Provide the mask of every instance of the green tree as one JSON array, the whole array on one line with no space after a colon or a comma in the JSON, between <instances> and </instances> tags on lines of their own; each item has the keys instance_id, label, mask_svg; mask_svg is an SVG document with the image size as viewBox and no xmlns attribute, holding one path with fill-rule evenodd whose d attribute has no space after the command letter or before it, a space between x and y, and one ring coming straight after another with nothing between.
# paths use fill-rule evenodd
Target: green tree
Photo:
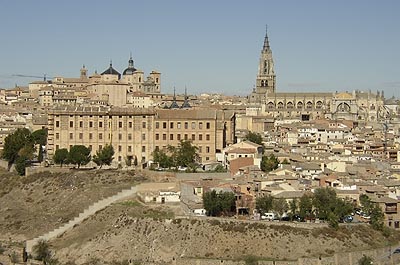
<instances>
[{"instance_id":1,"label":"green tree","mask_svg":"<svg viewBox=\"0 0 400 265\"><path fill-rule=\"evenodd\" d=\"M153 159L155 163L158 163L159 167L165 168L169 168L173 166L173 164L172 157L167 155L167 154L165 151L161 150L155 150L153 153Z\"/></svg>"},{"instance_id":2,"label":"green tree","mask_svg":"<svg viewBox=\"0 0 400 265\"><path fill-rule=\"evenodd\" d=\"M26 169L26 167L30 165L30 164L29 160L25 157L18 157L15 162L15 169L20 176L21 176L25 175Z\"/></svg>"},{"instance_id":3,"label":"green tree","mask_svg":"<svg viewBox=\"0 0 400 265\"><path fill-rule=\"evenodd\" d=\"M265 172L269 172L278 168L279 162L276 157L272 154L268 155L270 156L264 156L262 157L261 166L261 170Z\"/></svg>"},{"instance_id":4,"label":"green tree","mask_svg":"<svg viewBox=\"0 0 400 265\"><path fill-rule=\"evenodd\" d=\"M93 162L95 162L100 168L104 165L110 165L112 162L114 153L114 149L112 145L106 144L101 150L97 150L96 154L93 157Z\"/></svg>"},{"instance_id":5,"label":"green tree","mask_svg":"<svg viewBox=\"0 0 400 265\"><path fill-rule=\"evenodd\" d=\"M379 205L376 204L372 206L370 210L370 223L373 229L381 231L385 230L384 229L384 215Z\"/></svg>"},{"instance_id":6,"label":"green tree","mask_svg":"<svg viewBox=\"0 0 400 265\"><path fill-rule=\"evenodd\" d=\"M363 257L358 260L358 265L372 265L373 263L373 259L371 257L364 255L363 256Z\"/></svg>"},{"instance_id":7,"label":"green tree","mask_svg":"<svg viewBox=\"0 0 400 265\"><path fill-rule=\"evenodd\" d=\"M41 162L43 161L43 147L45 147L47 143L47 129L41 129L34 131L32 134L32 136L34 143L39 145L38 152L38 161Z\"/></svg>"},{"instance_id":8,"label":"green tree","mask_svg":"<svg viewBox=\"0 0 400 265\"><path fill-rule=\"evenodd\" d=\"M329 219L328 218L329 213L334 212L336 205L336 193L334 189L329 187L325 188L318 188L314 191L313 200L313 204L315 207L318 213L318 218L325 220Z\"/></svg>"},{"instance_id":9,"label":"green tree","mask_svg":"<svg viewBox=\"0 0 400 265\"><path fill-rule=\"evenodd\" d=\"M312 211L313 207L312 200L312 195L308 194L304 194L300 199L299 206L299 214L302 219L313 216L312 215Z\"/></svg>"},{"instance_id":10,"label":"green tree","mask_svg":"<svg viewBox=\"0 0 400 265\"><path fill-rule=\"evenodd\" d=\"M360 203L363 209L363 213L364 212L368 214L370 214L371 209L373 208L373 204L370 199L366 194L361 194L359 197Z\"/></svg>"},{"instance_id":11,"label":"green tree","mask_svg":"<svg viewBox=\"0 0 400 265\"><path fill-rule=\"evenodd\" d=\"M289 208L290 212L289 215L291 220L293 220L294 214L295 216L298 212L298 199L296 198L292 200L289 203Z\"/></svg>"},{"instance_id":12,"label":"green tree","mask_svg":"<svg viewBox=\"0 0 400 265\"><path fill-rule=\"evenodd\" d=\"M9 169L15 161L23 154L27 160L33 154L34 148L34 143L32 139L32 134L28 129L24 128L19 128L13 133L7 136L4 141L4 145L3 150L2 157L9 162ZM31 151L32 153L28 155L27 151ZM22 154L19 152L23 149Z\"/></svg>"},{"instance_id":13,"label":"green tree","mask_svg":"<svg viewBox=\"0 0 400 265\"><path fill-rule=\"evenodd\" d=\"M289 206L286 200L287 199L281 198L274 198L272 207L273 211L279 215L280 217L289 210Z\"/></svg>"},{"instance_id":14,"label":"green tree","mask_svg":"<svg viewBox=\"0 0 400 265\"><path fill-rule=\"evenodd\" d=\"M181 140L179 145L178 146L175 150L175 151L176 166L188 167L192 169L193 173L194 172L196 167L197 167L196 163L199 159L199 156L197 152L198 148L196 146L192 145L192 142L190 141Z\"/></svg>"},{"instance_id":15,"label":"green tree","mask_svg":"<svg viewBox=\"0 0 400 265\"><path fill-rule=\"evenodd\" d=\"M79 169L81 165L85 165L91 161L90 149L83 145L75 145L71 147L68 156L68 161L73 164L76 164Z\"/></svg>"},{"instance_id":16,"label":"green tree","mask_svg":"<svg viewBox=\"0 0 400 265\"><path fill-rule=\"evenodd\" d=\"M249 131L245 136L244 139L245 140L255 143L261 146L261 152L263 155L265 148L265 146L264 146L261 134Z\"/></svg>"},{"instance_id":17,"label":"green tree","mask_svg":"<svg viewBox=\"0 0 400 265\"><path fill-rule=\"evenodd\" d=\"M256 209L261 213L265 213L270 212L273 208L273 197L269 195L263 195L265 196L261 196L257 198L256 199Z\"/></svg>"},{"instance_id":18,"label":"green tree","mask_svg":"<svg viewBox=\"0 0 400 265\"><path fill-rule=\"evenodd\" d=\"M350 214L353 210L353 207L351 203L343 200L339 198L337 198L336 193L334 189L329 187L324 188L319 188L315 190L313 198L313 204L317 211L319 219L327 220L331 227L338 228L338 224L339 220L343 220L345 216Z\"/></svg>"},{"instance_id":19,"label":"green tree","mask_svg":"<svg viewBox=\"0 0 400 265\"><path fill-rule=\"evenodd\" d=\"M261 134L249 131L245 136L244 139L245 140L261 145L263 145L262 137Z\"/></svg>"},{"instance_id":20,"label":"green tree","mask_svg":"<svg viewBox=\"0 0 400 265\"><path fill-rule=\"evenodd\" d=\"M54 163L59 164L62 168L63 164L68 163L68 158L69 154L68 149L64 148L61 148L56 150L54 155L53 158Z\"/></svg>"},{"instance_id":21,"label":"green tree","mask_svg":"<svg viewBox=\"0 0 400 265\"><path fill-rule=\"evenodd\" d=\"M351 214L354 210L353 204L349 201L344 200L340 198L336 198L336 205L334 211L334 213L338 216L339 220L343 220L345 216L347 216Z\"/></svg>"},{"instance_id":22,"label":"green tree","mask_svg":"<svg viewBox=\"0 0 400 265\"><path fill-rule=\"evenodd\" d=\"M234 211L235 205L235 196L233 192L218 192L218 193L214 190L210 191L203 194L203 205L207 212L207 215L212 216L218 216L222 214L229 214Z\"/></svg>"}]
</instances>

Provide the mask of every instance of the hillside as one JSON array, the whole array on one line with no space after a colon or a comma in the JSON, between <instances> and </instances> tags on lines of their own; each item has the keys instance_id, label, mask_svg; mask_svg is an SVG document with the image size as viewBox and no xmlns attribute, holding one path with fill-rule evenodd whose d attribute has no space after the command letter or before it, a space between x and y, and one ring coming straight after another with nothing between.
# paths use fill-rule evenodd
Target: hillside
<instances>
[{"instance_id":1,"label":"hillside","mask_svg":"<svg viewBox=\"0 0 400 265\"><path fill-rule=\"evenodd\" d=\"M240 221L233 219L198 218L194 219L176 218L183 215L179 205L145 205L134 198L116 203L86 220L82 223L51 242L51 247L57 254L57 258L64 263L73 259L77 265L100 258L103 264L113 261L134 260L151 262L155 264L172 264L178 260L198 258L229 260L243 259L249 255L269 260L296 260L302 257L317 257L331 256L335 253L381 248L390 242L379 233L373 230L367 225L353 225L343 226L337 231L320 224L303 224L299 223ZM0 186L0 240L5 249L2 257L0 254L0 262L8 260L6 256L13 250L20 252L23 240L32 238L57 227L68 220L78 215L83 209L101 198L112 195L139 182L148 181L146 177L133 173L113 171L73 171L62 174L44 174L28 177L18 177L2 171ZM395 241L399 238L397 234L389 240Z\"/></svg>"}]
</instances>

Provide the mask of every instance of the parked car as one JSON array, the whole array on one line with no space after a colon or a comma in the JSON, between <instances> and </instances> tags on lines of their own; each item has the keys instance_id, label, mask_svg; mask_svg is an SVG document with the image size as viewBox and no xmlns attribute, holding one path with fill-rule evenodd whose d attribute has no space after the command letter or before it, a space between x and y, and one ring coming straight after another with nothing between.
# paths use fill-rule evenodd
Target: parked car
<instances>
[{"instance_id":1,"label":"parked car","mask_svg":"<svg viewBox=\"0 0 400 265\"><path fill-rule=\"evenodd\" d=\"M352 222L353 220L353 216L349 215L344 217L343 218L343 222L348 223Z\"/></svg>"},{"instance_id":2,"label":"parked car","mask_svg":"<svg viewBox=\"0 0 400 265\"><path fill-rule=\"evenodd\" d=\"M290 217L286 215L287 216L282 216L280 220L283 221L290 221Z\"/></svg>"},{"instance_id":3,"label":"parked car","mask_svg":"<svg viewBox=\"0 0 400 265\"><path fill-rule=\"evenodd\" d=\"M293 216L293 221L302 222L304 222L304 219L300 217L302 216L296 214L296 215Z\"/></svg>"},{"instance_id":4,"label":"parked car","mask_svg":"<svg viewBox=\"0 0 400 265\"><path fill-rule=\"evenodd\" d=\"M365 219L369 220L370 218L370 216L366 213L363 212L361 215L361 217L363 217Z\"/></svg>"},{"instance_id":5,"label":"parked car","mask_svg":"<svg viewBox=\"0 0 400 265\"><path fill-rule=\"evenodd\" d=\"M263 213L265 214L261 215L261 219L263 220L272 221L275 219L275 214L273 213Z\"/></svg>"}]
</instances>

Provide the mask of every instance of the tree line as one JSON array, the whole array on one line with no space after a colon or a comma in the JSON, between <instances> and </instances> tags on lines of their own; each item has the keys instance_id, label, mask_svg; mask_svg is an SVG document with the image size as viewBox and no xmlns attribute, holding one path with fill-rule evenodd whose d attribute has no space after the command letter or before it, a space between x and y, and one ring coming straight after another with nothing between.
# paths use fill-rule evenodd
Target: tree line
<instances>
[{"instance_id":1,"label":"tree line","mask_svg":"<svg viewBox=\"0 0 400 265\"><path fill-rule=\"evenodd\" d=\"M283 198L275 198L270 195L266 195L257 197L255 203L255 209L262 214L270 212L274 212L279 216L287 215L291 221L298 221L311 220L317 218L324 220L333 228L338 228L339 222L344 220L344 218L354 212L354 206L352 202L337 197L336 192L332 187L325 187L323 188L318 188L313 192L306 193L298 199L293 199L288 202ZM203 193L203 204L208 216L224 216L236 213L235 204L236 197L233 192L218 192L212 190ZM378 205L372 203L365 194L360 196L362 208L371 215L370 224L374 229L384 231L384 225L383 221L384 215Z\"/></svg>"},{"instance_id":2,"label":"tree line","mask_svg":"<svg viewBox=\"0 0 400 265\"><path fill-rule=\"evenodd\" d=\"M83 145L75 145L71 147L69 151L65 148L63 148L56 150L53 159L54 163L59 164L61 167L66 164L75 164L79 169L81 165L85 165L91 161L101 168L104 165L111 165L112 161L113 161L114 149L112 145L107 144L101 149L96 151L96 154L91 158L91 150L87 147Z\"/></svg>"},{"instance_id":3,"label":"tree line","mask_svg":"<svg viewBox=\"0 0 400 265\"><path fill-rule=\"evenodd\" d=\"M187 140L181 140L178 146L174 146L168 145L165 150L156 149L153 153L153 161L158 164L159 168L165 168L169 169L173 168L182 167L188 168L188 171L195 172L198 165L199 157L198 151L198 147L194 146L191 141Z\"/></svg>"},{"instance_id":4,"label":"tree line","mask_svg":"<svg viewBox=\"0 0 400 265\"><path fill-rule=\"evenodd\" d=\"M8 161L9 169L14 163L17 172L21 175L25 174L26 167L30 166L35 158L37 162L43 162L45 152L45 147L47 143L47 129L42 129L32 132L25 128L19 128L13 133L7 136L5 139L3 151L1 155L2 158ZM91 158L91 150L87 147L83 145L73 145L70 149L62 148L55 151L53 158L53 162L62 166L66 164L75 164L78 168L82 165L85 165L91 161L95 162L100 168L104 165L110 165L113 159L114 149L112 145L106 145L102 149L97 151L95 155Z\"/></svg>"}]
</instances>

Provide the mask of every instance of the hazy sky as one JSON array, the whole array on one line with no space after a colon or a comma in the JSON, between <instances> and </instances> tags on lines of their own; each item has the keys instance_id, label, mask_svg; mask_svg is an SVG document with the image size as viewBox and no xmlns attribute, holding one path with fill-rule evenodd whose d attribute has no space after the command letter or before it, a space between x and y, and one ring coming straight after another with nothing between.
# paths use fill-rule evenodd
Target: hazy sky
<instances>
[{"instance_id":1,"label":"hazy sky","mask_svg":"<svg viewBox=\"0 0 400 265\"><path fill-rule=\"evenodd\" d=\"M74 0L64 1L48 0L34 1L11 0L2 2L0 9L0 88L10 88L16 84L24 85L39 78L19 78L11 75L19 74L35 76L41 76L45 73L50 76L78 77L81 66L85 64L91 75L95 70L103 72L112 60L114 68L121 72L125 69L131 52L137 68L143 70L146 76L152 69L162 72L162 91L171 94L175 86L178 93L183 93L186 86L190 94L221 92L231 95L248 95L254 86L257 73L258 62L267 23L270 42L273 53L277 78L277 92L320 91L384 90L387 98L393 96L400 97L400 1L344 0L327 1L323 0L307 1L245 1L233 0L207 1L161 0L143 1L83 1Z\"/></svg>"}]
</instances>

